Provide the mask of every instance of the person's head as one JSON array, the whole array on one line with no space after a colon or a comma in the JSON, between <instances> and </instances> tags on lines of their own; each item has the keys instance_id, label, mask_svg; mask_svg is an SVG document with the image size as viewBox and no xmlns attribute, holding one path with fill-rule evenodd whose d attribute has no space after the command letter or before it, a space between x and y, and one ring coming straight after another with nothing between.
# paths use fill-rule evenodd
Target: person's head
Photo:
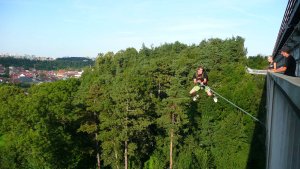
<instances>
[{"instance_id":1,"label":"person's head","mask_svg":"<svg viewBox=\"0 0 300 169\"><path fill-rule=\"evenodd\" d=\"M200 65L197 69L197 74L202 74L204 72L204 68L201 66Z\"/></svg>"},{"instance_id":2,"label":"person's head","mask_svg":"<svg viewBox=\"0 0 300 169\"><path fill-rule=\"evenodd\" d=\"M290 54L290 49L286 46L284 46L281 50L281 55L285 57L288 57Z\"/></svg>"},{"instance_id":3,"label":"person's head","mask_svg":"<svg viewBox=\"0 0 300 169\"><path fill-rule=\"evenodd\" d=\"M273 62L273 57L272 56L268 56L268 62L271 63Z\"/></svg>"}]
</instances>

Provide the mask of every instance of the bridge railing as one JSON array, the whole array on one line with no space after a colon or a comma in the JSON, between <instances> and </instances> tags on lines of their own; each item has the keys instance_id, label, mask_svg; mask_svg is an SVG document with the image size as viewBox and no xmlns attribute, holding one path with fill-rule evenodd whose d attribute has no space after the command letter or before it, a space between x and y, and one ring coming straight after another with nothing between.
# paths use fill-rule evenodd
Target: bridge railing
<instances>
[{"instance_id":1,"label":"bridge railing","mask_svg":"<svg viewBox=\"0 0 300 169\"><path fill-rule=\"evenodd\" d=\"M267 169L300 169L300 131L299 133L300 125L300 78L287 76L277 73L267 73L267 109L266 128L267 132L266 137L266 150L267 162L266 160Z\"/></svg>"},{"instance_id":2,"label":"bridge railing","mask_svg":"<svg viewBox=\"0 0 300 169\"><path fill-rule=\"evenodd\" d=\"M278 53L278 52L283 46L293 31L295 26L297 25L299 21L300 5L300 1L298 0L289 0L284 14L283 18L278 34L276 42L274 47L273 54L274 58Z\"/></svg>"}]
</instances>

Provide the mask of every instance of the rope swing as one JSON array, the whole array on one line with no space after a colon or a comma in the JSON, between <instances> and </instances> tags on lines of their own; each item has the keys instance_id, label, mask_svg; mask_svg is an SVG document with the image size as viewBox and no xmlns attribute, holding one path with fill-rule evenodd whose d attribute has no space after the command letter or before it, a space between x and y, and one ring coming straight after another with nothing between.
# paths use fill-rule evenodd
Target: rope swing
<instances>
[{"instance_id":1,"label":"rope swing","mask_svg":"<svg viewBox=\"0 0 300 169\"><path fill-rule=\"evenodd\" d=\"M243 109L232 102L221 95L211 88L212 87L206 86L210 88L210 89L213 93L227 102L241 111L252 118L254 120L258 122L264 126L265 126L263 122L262 122L258 119ZM205 86L204 84L203 86Z\"/></svg>"}]
</instances>

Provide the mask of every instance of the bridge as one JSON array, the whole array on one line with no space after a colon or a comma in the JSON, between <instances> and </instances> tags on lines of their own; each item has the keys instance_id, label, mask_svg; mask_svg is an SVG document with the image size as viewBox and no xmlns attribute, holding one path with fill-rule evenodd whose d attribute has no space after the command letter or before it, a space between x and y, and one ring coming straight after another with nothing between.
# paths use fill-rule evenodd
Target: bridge
<instances>
[{"instance_id":1,"label":"bridge","mask_svg":"<svg viewBox=\"0 0 300 169\"><path fill-rule=\"evenodd\" d=\"M291 53L294 57L296 61L296 77L292 77L277 73L272 73L268 72L266 78L267 84L266 88L267 92L266 109L267 109L266 118L266 169L300 169L300 108L300 52L300 0L289 0L286 9L278 35L273 52L273 57L279 67L283 64L284 60L280 53L280 49L284 46L291 48Z\"/></svg>"}]
</instances>

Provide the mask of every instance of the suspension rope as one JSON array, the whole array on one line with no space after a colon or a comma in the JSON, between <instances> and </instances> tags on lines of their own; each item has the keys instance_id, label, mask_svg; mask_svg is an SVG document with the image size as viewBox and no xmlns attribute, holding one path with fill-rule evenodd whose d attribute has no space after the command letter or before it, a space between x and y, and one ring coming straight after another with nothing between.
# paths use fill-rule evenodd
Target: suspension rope
<instances>
[{"instance_id":1,"label":"suspension rope","mask_svg":"<svg viewBox=\"0 0 300 169\"><path fill-rule=\"evenodd\" d=\"M249 116L254 120L258 122L264 126L265 126L264 123L263 123L258 119L243 109L232 102L221 95L214 90L210 87L207 85L206 86L209 87L212 92L221 98L229 103L233 106L240 110L241 111ZM205 85L203 85L204 86L205 88Z\"/></svg>"}]
</instances>

